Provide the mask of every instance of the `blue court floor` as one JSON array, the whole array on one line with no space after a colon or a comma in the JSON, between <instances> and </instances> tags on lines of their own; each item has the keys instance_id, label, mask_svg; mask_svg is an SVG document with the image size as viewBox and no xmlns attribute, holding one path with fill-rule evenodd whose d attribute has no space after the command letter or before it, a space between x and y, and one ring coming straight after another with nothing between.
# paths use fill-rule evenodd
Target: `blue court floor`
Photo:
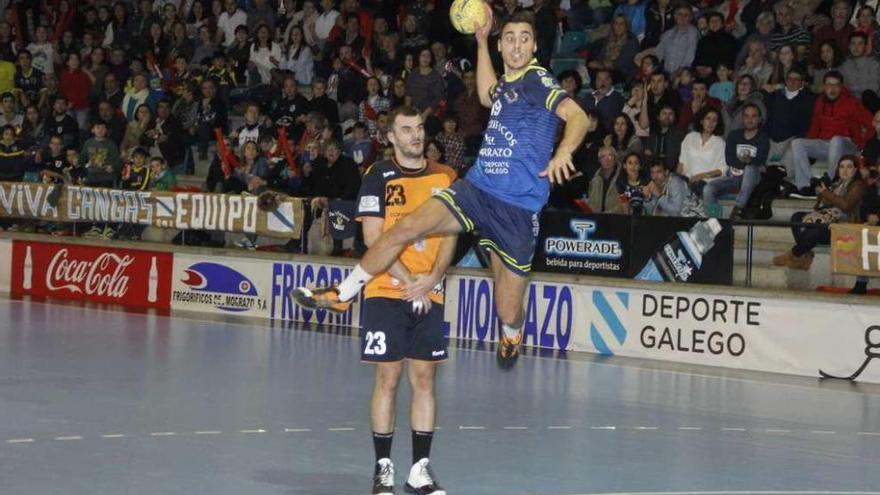
<instances>
[{"instance_id":1,"label":"blue court floor","mask_svg":"<svg viewBox=\"0 0 880 495\"><path fill-rule=\"evenodd\" d=\"M59 494L283 494L344 495L369 493L373 462L367 408L373 369L359 362L357 340L341 333L270 327L264 324L188 319L34 302L1 300L0 317L0 494ZM441 369L438 387L439 418L432 459L438 477L452 495L566 495L624 493L880 493L880 393L876 388L775 376L672 367L624 359L601 360L587 356L550 357L524 356L512 372L500 373L490 350L451 347L451 358ZM398 434L393 445L399 485L409 467L410 445L405 386L399 401Z\"/></svg>"}]
</instances>

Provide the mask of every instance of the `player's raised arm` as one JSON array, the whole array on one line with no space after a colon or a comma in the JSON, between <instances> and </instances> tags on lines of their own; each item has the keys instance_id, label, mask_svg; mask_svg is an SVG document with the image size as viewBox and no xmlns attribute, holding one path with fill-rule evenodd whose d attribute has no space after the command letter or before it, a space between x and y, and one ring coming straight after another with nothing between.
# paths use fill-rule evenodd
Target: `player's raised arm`
<instances>
[{"instance_id":1,"label":"player's raised arm","mask_svg":"<svg viewBox=\"0 0 880 495\"><path fill-rule=\"evenodd\" d=\"M584 138L587 131L589 118L580 106L570 98L566 98L556 107L556 113L565 123L563 137L546 169L539 174L541 177L548 176L551 182L555 184L561 184L570 179L576 169L572 161L572 155Z\"/></svg>"},{"instance_id":2,"label":"player's raised arm","mask_svg":"<svg viewBox=\"0 0 880 495\"><path fill-rule=\"evenodd\" d=\"M491 6L483 5L487 12L487 19L485 24L477 28L475 32L475 37L477 41L477 60L476 77L477 91L481 104L486 107L491 107L491 91L497 83L497 76L493 68L489 48L489 38L493 25L493 16Z\"/></svg>"}]
</instances>

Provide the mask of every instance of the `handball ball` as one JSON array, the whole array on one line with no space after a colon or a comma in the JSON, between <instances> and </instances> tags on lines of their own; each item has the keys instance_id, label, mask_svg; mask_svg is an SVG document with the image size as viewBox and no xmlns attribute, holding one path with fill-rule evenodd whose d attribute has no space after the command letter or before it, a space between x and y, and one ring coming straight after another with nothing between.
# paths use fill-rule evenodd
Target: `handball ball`
<instances>
[{"instance_id":1,"label":"handball ball","mask_svg":"<svg viewBox=\"0 0 880 495\"><path fill-rule=\"evenodd\" d=\"M479 26L485 24L487 20L486 5L483 0L454 0L450 9L450 17L453 27L458 31L464 34L473 34Z\"/></svg>"}]
</instances>

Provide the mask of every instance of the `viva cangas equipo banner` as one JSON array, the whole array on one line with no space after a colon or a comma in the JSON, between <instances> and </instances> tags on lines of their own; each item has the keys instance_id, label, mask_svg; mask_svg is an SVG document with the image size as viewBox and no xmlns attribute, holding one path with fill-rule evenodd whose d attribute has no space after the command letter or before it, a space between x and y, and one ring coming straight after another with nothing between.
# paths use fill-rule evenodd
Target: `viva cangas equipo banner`
<instances>
[{"instance_id":1,"label":"viva cangas equipo banner","mask_svg":"<svg viewBox=\"0 0 880 495\"><path fill-rule=\"evenodd\" d=\"M524 344L555 350L568 350L814 377L829 376L880 383L880 347L880 306L688 292L686 286L658 285L654 288L614 288L543 281L536 275L527 291L525 301ZM76 245L15 241L13 245L11 286L13 295L28 294L118 303L125 305L164 307L205 313L262 317L281 324L294 321L326 325L361 326L361 299L342 315L319 311L308 311L295 304L288 294L293 287L334 284L351 272L352 264L323 264L303 258L287 261L181 254L163 253ZM449 337L480 342L495 342L501 326L494 308L493 280L483 276L449 275L446 280L445 330Z\"/></svg>"},{"instance_id":2,"label":"viva cangas equipo banner","mask_svg":"<svg viewBox=\"0 0 880 495\"><path fill-rule=\"evenodd\" d=\"M53 198L53 192L58 185L46 184L0 182L0 216L62 222L103 222L136 224L165 228L222 231L240 233L251 233L272 237L299 238L302 230L303 208L302 199L286 197L278 203L277 210L262 211L258 205L258 196L187 192L134 191L76 186L63 186L59 197Z\"/></svg>"},{"instance_id":3,"label":"viva cangas equipo banner","mask_svg":"<svg viewBox=\"0 0 880 495\"><path fill-rule=\"evenodd\" d=\"M11 293L14 298L25 295L117 304L133 307L169 309L170 277L173 260L172 253L69 244L60 244L14 240L11 259Z\"/></svg>"},{"instance_id":4,"label":"viva cangas equipo banner","mask_svg":"<svg viewBox=\"0 0 880 495\"><path fill-rule=\"evenodd\" d=\"M836 223L831 226L832 238L831 244L832 266L832 272L837 273L861 276L880 277L880 227L854 224Z\"/></svg>"}]
</instances>

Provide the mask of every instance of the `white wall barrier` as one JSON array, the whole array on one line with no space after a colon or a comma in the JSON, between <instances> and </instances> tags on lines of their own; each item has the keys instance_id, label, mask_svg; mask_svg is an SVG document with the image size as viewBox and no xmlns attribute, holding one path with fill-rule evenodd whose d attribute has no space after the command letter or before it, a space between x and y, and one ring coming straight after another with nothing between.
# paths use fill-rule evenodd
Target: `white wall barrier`
<instances>
[{"instance_id":1,"label":"white wall barrier","mask_svg":"<svg viewBox=\"0 0 880 495\"><path fill-rule=\"evenodd\" d=\"M537 275L527 294L524 344L551 349L578 351L720 367L818 377L823 373L840 377L854 377L861 381L880 383L880 353L880 306L848 304L799 298L798 293L787 299L728 289L713 294L696 292L693 287L662 285L633 288L634 282L621 283L626 287L575 285L548 281ZM294 261L175 253L170 285L170 309L216 314L236 314L285 322L298 321L316 324L360 326L360 301L343 315L301 309L288 295L290 289L302 285L321 285L339 282L352 268L352 260L340 260L339 264L311 262L301 257ZM493 280L484 276L450 275L446 281L447 295L445 309L446 330L451 338L494 343L501 329L494 310ZM0 238L0 260L10 260L11 243ZM8 269L0 270L0 291L9 290Z\"/></svg>"}]
</instances>

